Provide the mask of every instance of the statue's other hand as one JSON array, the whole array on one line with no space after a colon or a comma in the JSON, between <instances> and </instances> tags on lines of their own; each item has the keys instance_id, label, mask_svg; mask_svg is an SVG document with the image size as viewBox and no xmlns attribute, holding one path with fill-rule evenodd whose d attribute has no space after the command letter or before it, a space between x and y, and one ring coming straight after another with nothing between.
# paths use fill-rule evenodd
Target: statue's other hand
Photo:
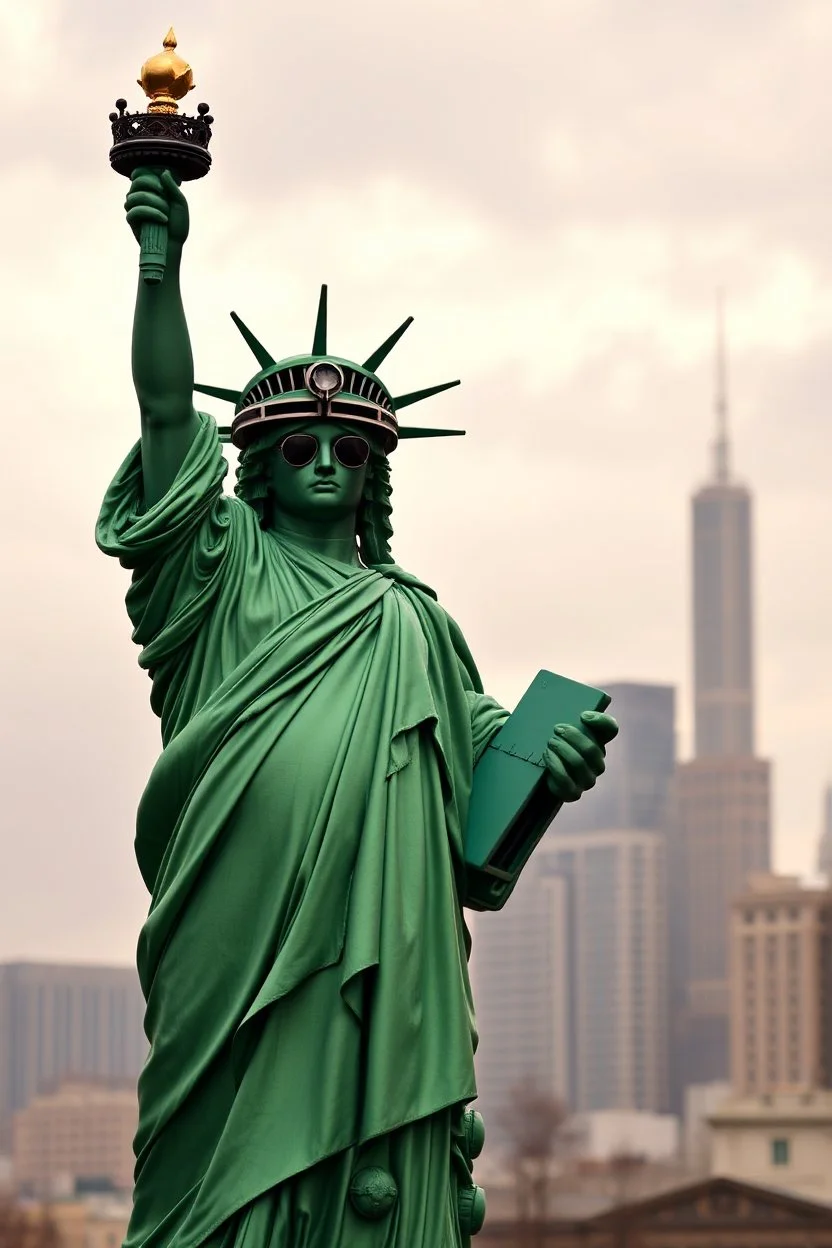
<instances>
[{"instance_id":1,"label":"statue's other hand","mask_svg":"<svg viewBox=\"0 0 832 1248\"><path fill-rule=\"evenodd\" d=\"M162 171L139 167L132 175L130 189L125 200L126 218L135 236L139 240L142 226L148 222L167 225L169 240L180 245L187 239L189 228L189 214L187 202L172 174L167 170Z\"/></svg>"},{"instance_id":2,"label":"statue's other hand","mask_svg":"<svg viewBox=\"0 0 832 1248\"><path fill-rule=\"evenodd\" d=\"M565 724L557 725L544 755L548 786L554 797L565 802L573 802L595 785L597 778L605 771L605 746L618 734L618 724L612 717L601 712L587 711L580 716L584 729Z\"/></svg>"}]
</instances>

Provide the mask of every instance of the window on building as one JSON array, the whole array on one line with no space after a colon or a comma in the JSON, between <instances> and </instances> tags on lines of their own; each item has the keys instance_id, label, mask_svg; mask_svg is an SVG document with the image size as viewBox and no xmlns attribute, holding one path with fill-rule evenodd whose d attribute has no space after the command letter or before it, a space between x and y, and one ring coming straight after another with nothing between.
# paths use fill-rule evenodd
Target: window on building
<instances>
[{"instance_id":1,"label":"window on building","mask_svg":"<svg viewBox=\"0 0 832 1248\"><path fill-rule=\"evenodd\" d=\"M788 1139L780 1138L776 1138L771 1141L771 1161L774 1166L788 1166L790 1159L790 1143Z\"/></svg>"}]
</instances>

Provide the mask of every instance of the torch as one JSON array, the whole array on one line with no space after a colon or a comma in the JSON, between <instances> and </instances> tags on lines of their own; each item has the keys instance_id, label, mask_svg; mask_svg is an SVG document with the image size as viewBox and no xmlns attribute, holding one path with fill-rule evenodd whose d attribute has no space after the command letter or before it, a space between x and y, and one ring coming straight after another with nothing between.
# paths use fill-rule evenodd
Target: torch
<instances>
[{"instance_id":1,"label":"torch","mask_svg":"<svg viewBox=\"0 0 832 1248\"><path fill-rule=\"evenodd\" d=\"M208 151L213 121L208 104L198 104L196 118L178 113L178 103L194 86L192 68L176 53L177 41L172 27L163 41L163 51L148 59L142 67L139 82L150 102L146 113L128 113L126 99L116 100L116 112L110 113L113 142L109 155L112 168L129 179L137 168L168 169L179 182L193 180L204 176L211 167L211 156ZM164 276L167 248L167 227L147 221L142 227L140 238L140 270L143 280L150 284L158 284Z\"/></svg>"}]
</instances>

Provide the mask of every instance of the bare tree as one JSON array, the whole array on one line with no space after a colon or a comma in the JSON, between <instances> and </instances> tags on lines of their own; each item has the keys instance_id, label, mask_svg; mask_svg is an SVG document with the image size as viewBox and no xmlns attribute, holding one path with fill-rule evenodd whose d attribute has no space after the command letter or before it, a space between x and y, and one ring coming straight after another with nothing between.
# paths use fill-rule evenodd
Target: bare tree
<instances>
[{"instance_id":1,"label":"bare tree","mask_svg":"<svg viewBox=\"0 0 832 1248\"><path fill-rule=\"evenodd\" d=\"M28 1228L27 1220L22 1210L12 1200L4 1199L0 1203L0 1248L25 1248Z\"/></svg>"},{"instance_id":2,"label":"bare tree","mask_svg":"<svg viewBox=\"0 0 832 1248\"><path fill-rule=\"evenodd\" d=\"M61 1239L56 1225L47 1208L43 1208L36 1217L27 1215L23 1208L11 1199L1 1199L0 1204L0 1248L60 1248Z\"/></svg>"},{"instance_id":3,"label":"bare tree","mask_svg":"<svg viewBox=\"0 0 832 1248\"><path fill-rule=\"evenodd\" d=\"M512 1169L514 1174L518 1219L523 1222L544 1220L548 1212L548 1199L554 1159L562 1152L570 1137L567 1128L571 1114L563 1101L542 1088L530 1075L512 1088L506 1102L497 1117L497 1123L508 1139Z\"/></svg>"},{"instance_id":4,"label":"bare tree","mask_svg":"<svg viewBox=\"0 0 832 1248\"><path fill-rule=\"evenodd\" d=\"M647 1164L647 1158L645 1154L637 1152L622 1143L609 1157L608 1166L613 1183L613 1200L615 1205L620 1205L626 1203L631 1194L633 1180L643 1171Z\"/></svg>"}]
</instances>

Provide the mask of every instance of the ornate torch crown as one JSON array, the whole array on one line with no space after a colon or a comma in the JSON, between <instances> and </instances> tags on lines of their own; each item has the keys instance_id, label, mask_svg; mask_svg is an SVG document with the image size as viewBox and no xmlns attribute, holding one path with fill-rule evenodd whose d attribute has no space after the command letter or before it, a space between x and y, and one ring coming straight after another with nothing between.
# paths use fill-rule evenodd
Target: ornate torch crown
<instances>
[{"instance_id":1,"label":"ornate torch crown","mask_svg":"<svg viewBox=\"0 0 832 1248\"><path fill-rule=\"evenodd\" d=\"M113 143L110 153L111 166L118 172L130 178L136 168L144 166L169 168L181 180L193 180L204 176L211 167L211 156L208 150L213 122L207 103L197 105L197 118L178 114L178 104L194 87L192 68L176 52L177 40L172 27L163 40L163 51L151 57L143 64L138 82L150 101L146 113L127 113L127 101L121 98L116 101L117 112L110 113Z\"/></svg>"},{"instance_id":2,"label":"ornate torch crown","mask_svg":"<svg viewBox=\"0 0 832 1248\"><path fill-rule=\"evenodd\" d=\"M327 286L323 285L321 291L311 354L275 360L234 311L231 317L262 368L241 391L196 383L195 391L236 404L231 428L220 428L220 438L242 449L276 422L333 418L375 428L387 454L395 448L399 439L462 435L465 431L399 426L397 411L460 384L455 380L394 397L375 373L412 322L410 316L360 365L327 352Z\"/></svg>"}]
</instances>

